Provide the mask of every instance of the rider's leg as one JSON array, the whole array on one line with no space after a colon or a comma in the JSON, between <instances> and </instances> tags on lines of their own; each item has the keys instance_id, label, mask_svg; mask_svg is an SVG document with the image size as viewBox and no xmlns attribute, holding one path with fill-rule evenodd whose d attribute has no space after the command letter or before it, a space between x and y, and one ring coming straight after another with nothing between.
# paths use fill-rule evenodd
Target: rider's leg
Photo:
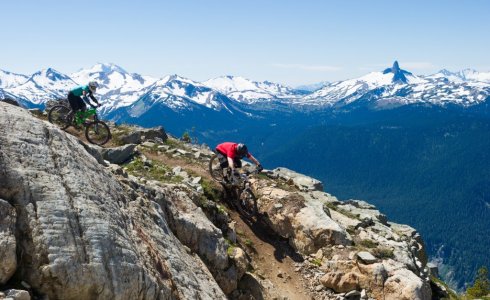
<instances>
[{"instance_id":1,"label":"rider's leg","mask_svg":"<svg viewBox=\"0 0 490 300\"><path fill-rule=\"evenodd\" d=\"M73 112L75 112L79 109L78 100L79 97L78 97L74 95L70 92L69 94L68 92L68 101Z\"/></svg>"},{"instance_id":2,"label":"rider's leg","mask_svg":"<svg viewBox=\"0 0 490 300\"><path fill-rule=\"evenodd\" d=\"M217 155L217 157L220 163L220 167L223 173L222 174L225 181L229 181L231 175L227 157L218 151L216 151Z\"/></svg>"},{"instance_id":3,"label":"rider's leg","mask_svg":"<svg viewBox=\"0 0 490 300\"><path fill-rule=\"evenodd\" d=\"M234 167L237 168L241 168L242 166L242 162L240 158L236 157L235 157L233 161L234 163Z\"/></svg>"}]
</instances>

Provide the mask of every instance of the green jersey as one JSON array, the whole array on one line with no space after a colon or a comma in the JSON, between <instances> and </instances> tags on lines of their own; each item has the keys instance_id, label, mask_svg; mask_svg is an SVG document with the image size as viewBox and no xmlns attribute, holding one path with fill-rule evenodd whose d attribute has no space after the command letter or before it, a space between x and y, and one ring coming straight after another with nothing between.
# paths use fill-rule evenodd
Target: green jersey
<instances>
[{"instance_id":1,"label":"green jersey","mask_svg":"<svg viewBox=\"0 0 490 300\"><path fill-rule=\"evenodd\" d=\"M92 94L92 92L90 90L88 85L82 85L84 86L79 86L72 90L71 91L72 94L79 97L83 95L83 91L85 91L87 95L88 94Z\"/></svg>"}]
</instances>

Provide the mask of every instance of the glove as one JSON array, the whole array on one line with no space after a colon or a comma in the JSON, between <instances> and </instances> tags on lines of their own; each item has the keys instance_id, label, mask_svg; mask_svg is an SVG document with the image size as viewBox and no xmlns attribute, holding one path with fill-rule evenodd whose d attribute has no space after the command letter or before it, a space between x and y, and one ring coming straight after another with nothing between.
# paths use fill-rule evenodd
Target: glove
<instances>
[{"instance_id":1,"label":"glove","mask_svg":"<svg viewBox=\"0 0 490 300\"><path fill-rule=\"evenodd\" d=\"M257 171L260 172L264 169L262 165L260 164L258 164L257 167Z\"/></svg>"}]
</instances>

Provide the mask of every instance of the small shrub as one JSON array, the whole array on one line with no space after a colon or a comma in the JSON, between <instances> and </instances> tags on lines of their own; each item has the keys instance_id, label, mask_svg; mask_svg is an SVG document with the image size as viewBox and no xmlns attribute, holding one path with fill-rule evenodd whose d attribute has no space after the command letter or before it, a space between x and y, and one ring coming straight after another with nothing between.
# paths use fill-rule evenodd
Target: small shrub
<instances>
[{"instance_id":1,"label":"small shrub","mask_svg":"<svg viewBox=\"0 0 490 300\"><path fill-rule=\"evenodd\" d=\"M190 143L192 140L188 132L186 132L188 131L184 132L181 138L181 140L185 142Z\"/></svg>"},{"instance_id":2,"label":"small shrub","mask_svg":"<svg viewBox=\"0 0 490 300\"><path fill-rule=\"evenodd\" d=\"M356 234L356 228L354 226L350 225L346 228L346 230L349 234L354 235Z\"/></svg>"},{"instance_id":3,"label":"small shrub","mask_svg":"<svg viewBox=\"0 0 490 300\"><path fill-rule=\"evenodd\" d=\"M311 263L319 267L322 265L322 261L319 259L316 258L312 260Z\"/></svg>"},{"instance_id":4,"label":"small shrub","mask_svg":"<svg viewBox=\"0 0 490 300\"><path fill-rule=\"evenodd\" d=\"M374 256L381 259L390 258L394 258L394 253L392 249L384 247L379 247L372 250Z\"/></svg>"},{"instance_id":5,"label":"small shrub","mask_svg":"<svg viewBox=\"0 0 490 300\"><path fill-rule=\"evenodd\" d=\"M201 182L201 185L203 189L204 196L209 199L214 201L215 202L219 202L221 195L220 190L211 182L203 178Z\"/></svg>"},{"instance_id":6,"label":"small shrub","mask_svg":"<svg viewBox=\"0 0 490 300\"><path fill-rule=\"evenodd\" d=\"M182 177L173 175L169 167L159 162L153 161L151 166L147 166L140 158L136 158L136 159L129 163L125 166L128 172L133 175L142 177L153 180L170 183L178 183L182 182L183 178Z\"/></svg>"},{"instance_id":7,"label":"small shrub","mask_svg":"<svg viewBox=\"0 0 490 300\"><path fill-rule=\"evenodd\" d=\"M368 248L375 248L379 245L376 242L369 239L364 239L360 241L359 240L358 245Z\"/></svg>"},{"instance_id":8,"label":"small shrub","mask_svg":"<svg viewBox=\"0 0 490 300\"><path fill-rule=\"evenodd\" d=\"M244 244L249 247L253 247L253 241L247 238L247 239L244 240Z\"/></svg>"}]
</instances>

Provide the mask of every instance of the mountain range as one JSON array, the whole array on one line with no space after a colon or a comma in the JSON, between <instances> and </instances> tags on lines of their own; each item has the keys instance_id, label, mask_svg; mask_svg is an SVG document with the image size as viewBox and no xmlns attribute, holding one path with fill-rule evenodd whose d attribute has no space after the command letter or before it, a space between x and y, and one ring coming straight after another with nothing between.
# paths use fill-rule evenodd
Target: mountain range
<instances>
[{"instance_id":1,"label":"mountain range","mask_svg":"<svg viewBox=\"0 0 490 300\"><path fill-rule=\"evenodd\" d=\"M360 104L376 109L386 109L411 104L425 104L443 106L454 104L465 108L486 101L490 94L490 72L479 72L468 69L456 72L442 70L437 73L425 76L416 75L401 68L396 60L393 66L382 71L370 73L357 78L328 83L324 82L318 85L319 89L307 91L308 87L295 89L281 84L268 81L257 82L238 76L225 76L199 82L176 75L166 76L160 79L129 72L114 64L101 64L67 75L50 68L39 71L29 76L0 70L0 93L17 100L27 107L43 107L48 100L63 98L69 89L79 84L85 84L91 80L96 80L101 86L98 92L103 104L103 114L108 114L116 110L127 110L137 104L141 107L142 100L150 101L144 106L151 106L157 102L173 110L196 109L195 104L218 111L226 107L229 101L253 107L284 105L297 109L311 108L318 109L338 109Z\"/></svg>"}]
</instances>

